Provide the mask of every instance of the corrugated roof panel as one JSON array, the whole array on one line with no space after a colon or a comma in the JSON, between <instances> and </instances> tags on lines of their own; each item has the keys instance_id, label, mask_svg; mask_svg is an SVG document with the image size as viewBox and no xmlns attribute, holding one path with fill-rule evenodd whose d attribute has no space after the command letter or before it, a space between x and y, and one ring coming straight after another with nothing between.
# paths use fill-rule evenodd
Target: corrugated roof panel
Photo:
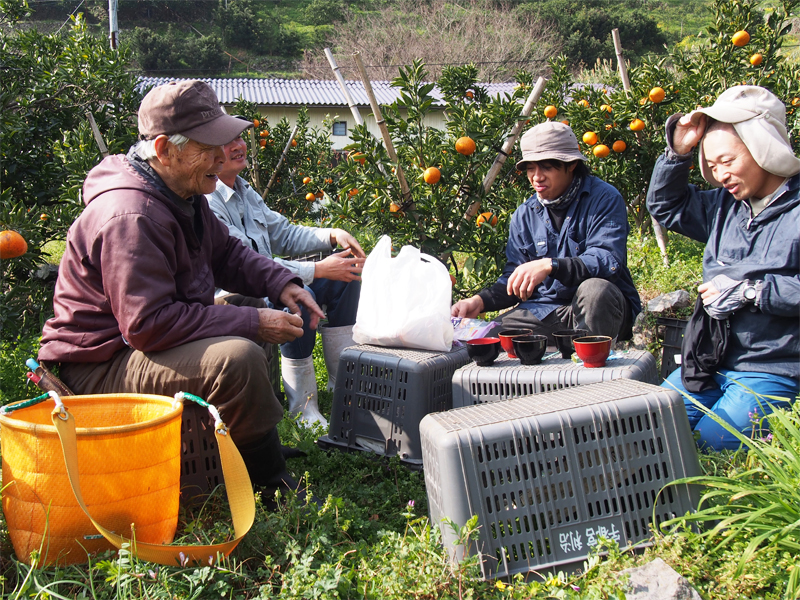
<instances>
[{"instance_id":1,"label":"corrugated roof panel","mask_svg":"<svg viewBox=\"0 0 800 600\"><path fill-rule=\"evenodd\" d=\"M235 104L240 98L261 105L314 106L324 106L347 107L346 102L337 81L327 80L245 79L217 79L207 78L202 80L212 87L223 104ZM379 104L390 104L399 98L399 90L393 87L389 81L375 81L371 84ZM345 82L356 105L364 108L370 105L362 82L353 80ZM515 84L510 83L483 84L491 95L511 94ZM160 85L181 79L158 77L140 77L140 87ZM430 93L436 100L441 100L441 94L437 87Z\"/></svg>"}]
</instances>

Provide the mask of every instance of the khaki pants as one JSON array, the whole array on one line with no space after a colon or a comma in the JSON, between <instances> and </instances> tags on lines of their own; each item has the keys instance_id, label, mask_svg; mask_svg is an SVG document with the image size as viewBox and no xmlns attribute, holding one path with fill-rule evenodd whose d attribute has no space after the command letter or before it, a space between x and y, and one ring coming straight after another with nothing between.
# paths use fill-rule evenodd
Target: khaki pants
<instances>
[{"instance_id":1,"label":"khaki pants","mask_svg":"<svg viewBox=\"0 0 800 600\"><path fill-rule=\"evenodd\" d=\"M246 446L262 439L283 418L283 408L274 393L268 377L272 345L262 345L240 337L229 336L202 339L160 352L142 352L131 349L121 350L108 361L101 363L62 363L60 372L62 380L77 394L131 393L156 394L171 396L180 391L195 394L217 407L223 420L228 426L236 445ZM236 296L227 296L217 301L244 306L259 302L264 306L263 301Z\"/></svg>"}]
</instances>

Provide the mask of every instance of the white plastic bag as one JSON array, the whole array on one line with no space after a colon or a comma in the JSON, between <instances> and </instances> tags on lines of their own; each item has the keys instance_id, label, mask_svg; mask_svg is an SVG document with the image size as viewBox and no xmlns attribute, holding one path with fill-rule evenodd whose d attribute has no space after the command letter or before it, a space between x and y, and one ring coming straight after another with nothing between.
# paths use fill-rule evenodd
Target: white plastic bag
<instances>
[{"instance_id":1,"label":"white plastic bag","mask_svg":"<svg viewBox=\"0 0 800 600\"><path fill-rule=\"evenodd\" d=\"M453 338L453 328L450 318L452 286L447 269L440 261L423 253L411 246L404 246L396 258L391 258L391 239L384 235L367 258L362 273L362 285L356 321L353 331L353 342L390 347L399 347L423 349L438 351L450 351Z\"/></svg>"}]
</instances>

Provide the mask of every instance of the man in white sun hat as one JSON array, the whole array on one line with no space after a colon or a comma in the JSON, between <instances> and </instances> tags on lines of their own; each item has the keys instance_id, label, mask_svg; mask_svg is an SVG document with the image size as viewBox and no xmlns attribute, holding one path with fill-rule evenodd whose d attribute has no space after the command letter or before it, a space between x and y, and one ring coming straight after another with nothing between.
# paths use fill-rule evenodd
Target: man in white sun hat
<instances>
[{"instance_id":1,"label":"man in white sun hat","mask_svg":"<svg viewBox=\"0 0 800 600\"><path fill-rule=\"evenodd\" d=\"M767 89L756 86L735 86L723 92L711 107L671 116L666 125L668 148L656 163L647 197L647 208L658 221L670 229L706 244L703 262L703 283L697 288L700 295L684 339L682 367L669 376L664 386L673 386L690 395L743 434L751 436L754 425L764 427L763 415L770 410L766 403L785 407L798 396L800 372L800 159L793 152L785 127L785 105ZM716 449L740 447L738 438L689 401L685 402L689 418L701 445ZM703 191L688 183L693 148L699 144L699 165L704 179L719 189Z\"/></svg>"}]
</instances>

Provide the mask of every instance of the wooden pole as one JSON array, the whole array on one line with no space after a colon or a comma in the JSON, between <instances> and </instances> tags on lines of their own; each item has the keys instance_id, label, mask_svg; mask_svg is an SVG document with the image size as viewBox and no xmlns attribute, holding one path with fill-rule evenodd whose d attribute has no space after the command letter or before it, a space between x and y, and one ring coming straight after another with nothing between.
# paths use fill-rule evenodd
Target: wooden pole
<instances>
[{"instance_id":1,"label":"wooden pole","mask_svg":"<svg viewBox=\"0 0 800 600\"><path fill-rule=\"evenodd\" d=\"M277 175L288 152L291 147L292 142L299 126L297 123L292 131L285 147L281 155L274 171L262 195L262 199L265 199L275 182Z\"/></svg>"},{"instance_id":2,"label":"wooden pole","mask_svg":"<svg viewBox=\"0 0 800 600\"><path fill-rule=\"evenodd\" d=\"M334 58L330 48L325 48L324 51L336 78L342 90L343 94L357 125L363 125L364 122L357 107L354 102L349 90L347 89L345 81Z\"/></svg>"},{"instance_id":3,"label":"wooden pole","mask_svg":"<svg viewBox=\"0 0 800 600\"><path fill-rule=\"evenodd\" d=\"M628 95L630 92L630 82L628 77L626 64L624 59L619 32L620 31L616 28L612 30L612 36L618 63L618 68L623 85L624 90Z\"/></svg>"},{"instance_id":4,"label":"wooden pole","mask_svg":"<svg viewBox=\"0 0 800 600\"><path fill-rule=\"evenodd\" d=\"M375 96L368 76L362 61L360 53L356 52L353 56L355 60L358 69L377 124L380 130L389 157L394 164L397 177L401 188L401 192L405 203L410 200L410 189L401 166L385 121L382 116L380 106ZM379 165L379 166L383 172L383 166Z\"/></svg>"},{"instance_id":5,"label":"wooden pole","mask_svg":"<svg viewBox=\"0 0 800 600\"><path fill-rule=\"evenodd\" d=\"M494 162L489 170L482 183L484 194L488 193L495 180L517 140L528 118L532 113L534 107L540 99L545 87L546 81L542 76L537 81L521 112L520 117L512 128L510 134L506 139ZM470 205L465 213L464 218L469 221L477 214L480 209L481 204L478 199Z\"/></svg>"},{"instance_id":6,"label":"wooden pole","mask_svg":"<svg viewBox=\"0 0 800 600\"><path fill-rule=\"evenodd\" d=\"M258 145L256 139L255 128L250 128L251 163L253 174L253 179L256 191L261 193L258 158L257 159L258 152Z\"/></svg>"},{"instance_id":7,"label":"wooden pole","mask_svg":"<svg viewBox=\"0 0 800 600\"><path fill-rule=\"evenodd\" d=\"M87 110L86 115L89 121L90 127L96 142L103 158L107 157L109 154L108 149L103 139L92 113Z\"/></svg>"},{"instance_id":8,"label":"wooden pole","mask_svg":"<svg viewBox=\"0 0 800 600\"><path fill-rule=\"evenodd\" d=\"M620 75L626 95L630 95L631 88L623 53L618 28L612 29L612 37L615 49ZM666 229L651 215L651 222L664 266L669 266L669 260L667 252L668 237ZM639 133L635 132L638 141L640 139Z\"/></svg>"}]
</instances>

